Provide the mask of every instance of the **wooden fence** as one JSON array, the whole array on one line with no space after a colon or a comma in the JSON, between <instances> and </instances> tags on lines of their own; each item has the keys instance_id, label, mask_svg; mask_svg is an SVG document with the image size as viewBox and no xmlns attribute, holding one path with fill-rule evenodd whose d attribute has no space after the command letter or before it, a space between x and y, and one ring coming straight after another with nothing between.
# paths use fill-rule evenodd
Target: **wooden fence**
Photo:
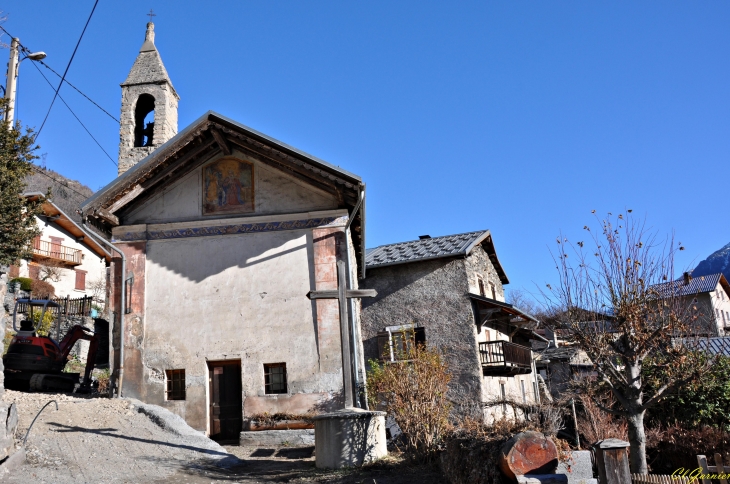
<instances>
[{"instance_id":1,"label":"wooden fence","mask_svg":"<svg viewBox=\"0 0 730 484\"><path fill-rule=\"evenodd\" d=\"M53 298L52 302L59 304L61 313L67 316L89 316L90 314L93 297L89 296L74 299L70 299L68 296L64 298ZM27 304L18 304L18 313L27 313L28 311ZM55 315L56 309L52 309Z\"/></svg>"},{"instance_id":2,"label":"wooden fence","mask_svg":"<svg viewBox=\"0 0 730 484\"><path fill-rule=\"evenodd\" d=\"M632 474L632 484L690 484L690 478L686 477L673 476L669 475L656 475L636 474Z\"/></svg>"}]
</instances>

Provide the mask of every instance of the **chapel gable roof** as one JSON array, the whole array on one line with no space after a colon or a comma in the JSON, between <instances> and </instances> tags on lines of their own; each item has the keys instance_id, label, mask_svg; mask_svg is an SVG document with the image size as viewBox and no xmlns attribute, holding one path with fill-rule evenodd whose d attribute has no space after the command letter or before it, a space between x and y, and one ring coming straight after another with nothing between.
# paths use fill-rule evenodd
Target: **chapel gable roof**
<instances>
[{"instance_id":1,"label":"chapel gable roof","mask_svg":"<svg viewBox=\"0 0 730 484\"><path fill-rule=\"evenodd\" d=\"M119 225L127 212L198 167L205 161L219 154L230 155L234 149L303 182L333 195L341 207L355 213L350 226L362 276L364 276L364 202L365 186L360 177L214 112L210 110L145 158L94 194L81 205L82 216L95 226L109 233L112 227Z\"/></svg>"},{"instance_id":2,"label":"chapel gable roof","mask_svg":"<svg viewBox=\"0 0 730 484\"><path fill-rule=\"evenodd\" d=\"M476 246L481 244L483 248L488 255L503 284L508 284L509 280L497 257L490 231L485 230L445 236L423 238L419 240L409 241L383 245L372 249L368 249L366 256L366 264L368 269L440 258L469 255Z\"/></svg>"}]
</instances>

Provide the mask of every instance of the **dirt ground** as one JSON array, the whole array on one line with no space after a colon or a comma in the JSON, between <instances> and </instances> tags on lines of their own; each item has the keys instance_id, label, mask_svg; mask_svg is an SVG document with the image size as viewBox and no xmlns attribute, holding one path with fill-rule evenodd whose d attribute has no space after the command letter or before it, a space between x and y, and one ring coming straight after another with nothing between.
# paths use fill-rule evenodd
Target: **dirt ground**
<instances>
[{"instance_id":1,"label":"dirt ground","mask_svg":"<svg viewBox=\"0 0 730 484\"><path fill-rule=\"evenodd\" d=\"M438 470L428 466L410 466L401 459L391 457L363 468L340 471L324 471L316 469L314 463L314 448L258 448L231 446L221 447L183 424L160 423L160 419L143 411L144 404L126 399L90 398L75 395L27 393L6 390L3 400L18 403L19 425L16 441L20 445L32 420L43 405L52 400L58 401L58 411L53 403L40 414L29 435L26 446L28 463L7 477L5 482L20 483L101 483L176 482L192 484L218 482L245 483L406 484L438 484L446 482Z\"/></svg>"}]
</instances>

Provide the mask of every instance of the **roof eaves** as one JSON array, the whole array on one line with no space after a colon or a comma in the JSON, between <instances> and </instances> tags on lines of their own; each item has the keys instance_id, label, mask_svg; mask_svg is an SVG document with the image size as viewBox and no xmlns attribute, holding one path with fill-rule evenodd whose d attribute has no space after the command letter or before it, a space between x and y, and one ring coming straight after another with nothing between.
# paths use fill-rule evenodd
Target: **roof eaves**
<instances>
[{"instance_id":1,"label":"roof eaves","mask_svg":"<svg viewBox=\"0 0 730 484\"><path fill-rule=\"evenodd\" d=\"M29 198L32 197L38 197L43 199L43 204L47 203L55 208L66 222L71 224L86 236L90 240L94 241L94 246L86 242L81 242L84 243L91 248L99 255L107 260L111 260L111 254L104 248L100 245L96 243L94 238L90 236L89 231L83 227L79 225L72 219L57 205L50 199L46 199L44 194L40 192L29 192L22 195Z\"/></svg>"},{"instance_id":2,"label":"roof eaves","mask_svg":"<svg viewBox=\"0 0 730 484\"><path fill-rule=\"evenodd\" d=\"M358 176L288 145L213 111L208 111L172 138L163 144L124 173L113 180L81 204L81 211L85 212L94 205L103 205L107 196L115 189L126 186L133 180L144 172L153 161L165 155L166 150L189 134L193 132L209 121L214 121L225 124L234 129L244 131L248 135L268 144L274 145L279 149L299 158L304 158L318 168L335 173L344 178L355 187L363 186L362 179Z\"/></svg>"}]
</instances>

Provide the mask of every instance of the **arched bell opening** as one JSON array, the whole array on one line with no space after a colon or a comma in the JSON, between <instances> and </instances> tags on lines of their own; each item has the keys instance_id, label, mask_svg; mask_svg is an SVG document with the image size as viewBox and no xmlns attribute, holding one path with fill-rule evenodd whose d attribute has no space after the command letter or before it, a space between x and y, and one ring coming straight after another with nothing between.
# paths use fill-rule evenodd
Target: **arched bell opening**
<instances>
[{"instance_id":1,"label":"arched bell opening","mask_svg":"<svg viewBox=\"0 0 730 484\"><path fill-rule=\"evenodd\" d=\"M135 109L134 147L151 146L153 142L154 128L155 116L154 118L155 98L149 94L141 94L137 101Z\"/></svg>"}]
</instances>

